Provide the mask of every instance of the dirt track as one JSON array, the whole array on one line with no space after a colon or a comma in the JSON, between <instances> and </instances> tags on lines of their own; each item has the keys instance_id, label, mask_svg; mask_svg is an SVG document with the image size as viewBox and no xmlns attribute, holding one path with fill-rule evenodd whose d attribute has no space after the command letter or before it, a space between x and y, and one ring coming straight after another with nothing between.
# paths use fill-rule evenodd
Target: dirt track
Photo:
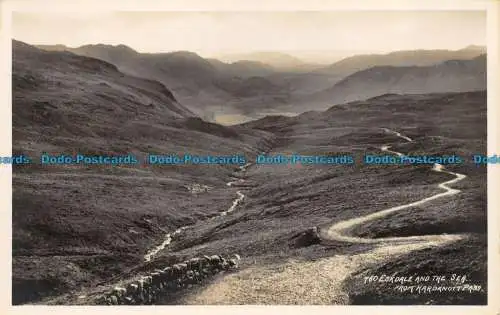
<instances>
[{"instance_id":1,"label":"dirt track","mask_svg":"<svg viewBox=\"0 0 500 315\"><path fill-rule=\"evenodd\" d=\"M367 215L339 222L329 227L321 236L328 241L362 244L368 243L377 245L374 249L362 254L353 254L337 255L311 262L290 261L265 268L250 268L220 279L215 283L206 288L187 296L182 302L186 304L349 304L349 298L343 287L343 283L349 276L362 269L372 265L400 257L411 252L431 247L443 246L464 239L468 235L435 235L400 237L376 238L365 238L349 236L348 230L369 221L381 218L391 213L426 203L441 198L457 194L461 191L448 186L466 178L465 175L446 171L442 165L436 163L431 170L438 172L444 172L456 177L437 185L446 191L413 202L386 209ZM393 134L409 142L413 140L397 132L385 128L385 131ZM400 155L404 154L389 150L390 146L384 145L380 150Z\"/></svg>"}]
</instances>

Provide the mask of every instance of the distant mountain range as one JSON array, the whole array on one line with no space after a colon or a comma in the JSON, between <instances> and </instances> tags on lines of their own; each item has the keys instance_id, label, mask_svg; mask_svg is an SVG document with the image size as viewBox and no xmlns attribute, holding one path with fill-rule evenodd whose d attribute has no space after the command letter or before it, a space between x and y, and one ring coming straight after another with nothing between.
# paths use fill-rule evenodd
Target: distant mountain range
<instances>
[{"instance_id":1,"label":"distant mountain range","mask_svg":"<svg viewBox=\"0 0 500 315\"><path fill-rule=\"evenodd\" d=\"M399 51L383 54L375 54L357 55L343 59L329 66L316 70L316 72L330 74L341 75L346 76L362 70L377 66L428 66L440 63L449 60L458 60L471 59L486 53L486 47L471 45L459 50L421 50Z\"/></svg>"},{"instance_id":2,"label":"distant mountain range","mask_svg":"<svg viewBox=\"0 0 500 315\"><path fill-rule=\"evenodd\" d=\"M356 72L348 76L329 88L319 92L305 96L302 101L305 103L310 102L324 102L326 107L336 104L365 99L388 93L403 94L421 94L445 92L462 92L482 90L486 90L486 54L467 60L448 60L435 65L425 66L377 66Z\"/></svg>"},{"instance_id":3,"label":"distant mountain range","mask_svg":"<svg viewBox=\"0 0 500 315\"><path fill-rule=\"evenodd\" d=\"M275 68L282 71L296 71L302 69L312 69L320 66L315 65L311 65L305 62L298 58L286 53L278 52L266 51L261 52L255 52L243 54L239 54L223 55L218 58L226 62L235 62L243 60L254 61L270 65Z\"/></svg>"},{"instance_id":4,"label":"distant mountain range","mask_svg":"<svg viewBox=\"0 0 500 315\"><path fill-rule=\"evenodd\" d=\"M275 52L262 52L222 56L223 60L203 58L193 52L183 51L164 53L140 53L124 45L117 46L98 44L71 48L60 45L40 45L36 47L46 50L68 51L76 54L100 59L117 66L120 71L135 76L156 80L164 84L173 94L178 101L193 112L205 118L213 116L213 111L243 112L249 115L271 109L290 110L301 112L347 101L361 99L387 93L404 93L463 92L486 88L485 46L469 46L459 50L427 50L399 51L386 54L374 54L358 55L346 58L325 67L306 63L290 54Z\"/></svg>"},{"instance_id":5,"label":"distant mountain range","mask_svg":"<svg viewBox=\"0 0 500 315\"><path fill-rule=\"evenodd\" d=\"M244 60L238 61L231 63L226 63L221 61L217 59L207 59L216 69L216 70L229 76L241 77L262 76L266 76L273 73L277 70L269 65L258 61L254 61Z\"/></svg>"}]
</instances>

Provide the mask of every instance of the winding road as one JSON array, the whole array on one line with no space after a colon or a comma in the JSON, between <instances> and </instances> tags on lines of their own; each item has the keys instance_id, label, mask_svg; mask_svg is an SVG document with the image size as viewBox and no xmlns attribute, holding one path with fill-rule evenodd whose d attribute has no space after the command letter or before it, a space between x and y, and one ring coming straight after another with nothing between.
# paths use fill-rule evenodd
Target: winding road
<instances>
[{"instance_id":1,"label":"winding road","mask_svg":"<svg viewBox=\"0 0 500 315\"><path fill-rule=\"evenodd\" d=\"M343 285L348 278L357 272L379 263L390 261L403 255L429 247L444 246L468 237L457 233L453 235L432 235L403 237L365 238L349 235L351 229L364 224L370 221L383 218L392 213L427 203L437 199L458 194L460 190L448 187L464 179L465 175L448 171L441 164L433 164L432 171L446 173L455 177L437 185L444 191L417 201L381 210L371 214L335 223L320 232L323 239L333 241L345 242L353 244L371 244L375 245L372 249L361 253L351 253L339 254L313 261L299 261L292 259L283 262L277 266L255 266L227 276L196 294L188 295L182 302L186 304L200 305L205 304L278 304L311 305L350 304L349 294ZM395 135L409 143L414 141L410 138L390 129L382 128L385 132ZM405 154L390 150L390 145L385 145L380 148L383 152L387 152L400 156Z\"/></svg>"},{"instance_id":2,"label":"winding road","mask_svg":"<svg viewBox=\"0 0 500 315\"><path fill-rule=\"evenodd\" d=\"M458 194L460 190L451 188L448 186L456 183L467 177L465 175L445 170L444 166L437 163L433 165L432 170L436 172L446 173L454 176L455 178L439 184L437 186L445 191L414 202L409 203L382 210L368 215L347 220L336 223L329 227L322 236L324 239L338 241L354 243L395 243L422 242L428 242L437 245L443 242L456 241L465 238L466 235L457 234L451 235L430 235L420 236L398 237L374 238L365 238L350 236L347 231L370 221L382 218L395 212L424 204L437 199ZM393 134L409 142L414 142L411 138L405 136L400 133L386 128L382 128L385 132ZM390 150L390 145L385 145L380 148L383 152L388 152L400 156L405 156L402 153Z\"/></svg>"},{"instance_id":3,"label":"winding road","mask_svg":"<svg viewBox=\"0 0 500 315\"><path fill-rule=\"evenodd\" d=\"M468 237L468 234L410 236L404 237L367 238L354 236L349 233L354 228L377 219L382 219L391 214L436 200L458 194L460 190L449 187L467 177L465 175L448 171L440 164L433 164L431 171L449 174L454 178L436 185L444 191L420 200L385 209L366 215L334 223L327 228L320 230L322 239L330 241L344 242L354 244L374 244L373 248L365 252L339 254L313 261L298 261L294 259L290 259L276 265L266 266L253 266L226 276L215 283L208 286L195 294L189 294L182 300L181 304L205 305L210 304L296 304L306 305L315 304L350 304L349 292L343 286L346 280L357 272L379 263L383 263L413 252L430 247L444 246ZM408 142L414 142L411 138L390 129L381 128L384 132L392 134ZM405 154L391 150L391 145L384 145L379 150L400 156ZM243 182L241 179L227 184L229 186Z\"/></svg>"},{"instance_id":4,"label":"winding road","mask_svg":"<svg viewBox=\"0 0 500 315\"><path fill-rule=\"evenodd\" d=\"M445 169L443 165L435 163L432 168L432 171L450 174L455 178L439 184L437 186L445 191L422 199L417 201L389 208L367 215L335 223L320 234L324 240L363 244L395 244L422 243L431 246L435 246L454 241L466 238L466 234L459 234L447 235L449 234L398 237L372 238L363 238L350 235L349 231L370 221L382 218L395 212L424 204L437 199L458 194L460 190L448 187L462 180L467 177L462 174L452 172ZM185 226L179 228L173 232L166 234L164 241L159 245L153 248L145 254L144 259L147 262L164 249L172 242L173 237L178 235L191 226ZM234 199L232 204L227 210L222 212L218 216L210 218L209 220L224 216L234 211L238 205L242 202L245 196L241 191L236 191L237 197ZM412 139L398 132L385 128L381 128L384 132L392 134L408 142L414 142ZM403 153L390 150L391 145L383 145L379 150L391 153L401 157ZM225 183L229 187L243 183L243 178ZM239 167L241 172L244 172L253 163L248 163Z\"/></svg>"}]
</instances>

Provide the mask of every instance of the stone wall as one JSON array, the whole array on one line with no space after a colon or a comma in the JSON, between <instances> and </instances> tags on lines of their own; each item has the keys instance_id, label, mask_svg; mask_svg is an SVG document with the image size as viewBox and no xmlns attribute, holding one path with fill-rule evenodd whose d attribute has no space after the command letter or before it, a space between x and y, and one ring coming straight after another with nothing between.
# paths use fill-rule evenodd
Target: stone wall
<instances>
[{"instance_id":1,"label":"stone wall","mask_svg":"<svg viewBox=\"0 0 500 315\"><path fill-rule=\"evenodd\" d=\"M159 297L182 288L199 283L204 279L223 271L238 268L238 260L241 258L236 254L231 260L218 255L193 258L186 261L169 266L161 270L157 270L142 278L124 285L124 287L115 287L109 292L99 297L95 301L96 304L105 305L147 305L154 304Z\"/></svg>"}]
</instances>

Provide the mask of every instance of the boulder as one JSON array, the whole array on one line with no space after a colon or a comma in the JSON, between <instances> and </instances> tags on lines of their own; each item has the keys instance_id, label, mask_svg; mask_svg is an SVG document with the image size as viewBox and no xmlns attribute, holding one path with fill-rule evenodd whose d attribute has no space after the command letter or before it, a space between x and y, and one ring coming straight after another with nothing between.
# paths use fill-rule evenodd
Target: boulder
<instances>
[{"instance_id":1,"label":"boulder","mask_svg":"<svg viewBox=\"0 0 500 315\"><path fill-rule=\"evenodd\" d=\"M118 305L118 298L114 295L110 295L109 298L111 305Z\"/></svg>"},{"instance_id":2,"label":"boulder","mask_svg":"<svg viewBox=\"0 0 500 315\"><path fill-rule=\"evenodd\" d=\"M189 260L188 259L187 264L189 269L194 270L199 270L201 265L201 259L199 258L193 258Z\"/></svg>"},{"instance_id":3,"label":"boulder","mask_svg":"<svg viewBox=\"0 0 500 315\"><path fill-rule=\"evenodd\" d=\"M229 259L228 261L229 267L233 268L237 268L238 266L237 260L235 259Z\"/></svg>"},{"instance_id":4,"label":"boulder","mask_svg":"<svg viewBox=\"0 0 500 315\"><path fill-rule=\"evenodd\" d=\"M290 247L296 247L294 248L305 247L310 246L315 244L319 244L321 241L319 230L317 227L312 227L303 232L297 234L291 238Z\"/></svg>"},{"instance_id":5,"label":"boulder","mask_svg":"<svg viewBox=\"0 0 500 315\"><path fill-rule=\"evenodd\" d=\"M153 287L154 286L158 286L160 284L161 280L161 274L159 272L155 272L151 274L152 280Z\"/></svg>"},{"instance_id":6,"label":"boulder","mask_svg":"<svg viewBox=\"0 0 500 315\"><path fill-rule=\"evenodd\" d=\"M216 264L216 265L220 263L221 259L222 258L218 255L214 255L210 256L210 261L212 264Z\"/></svg>"}]
</instances>

